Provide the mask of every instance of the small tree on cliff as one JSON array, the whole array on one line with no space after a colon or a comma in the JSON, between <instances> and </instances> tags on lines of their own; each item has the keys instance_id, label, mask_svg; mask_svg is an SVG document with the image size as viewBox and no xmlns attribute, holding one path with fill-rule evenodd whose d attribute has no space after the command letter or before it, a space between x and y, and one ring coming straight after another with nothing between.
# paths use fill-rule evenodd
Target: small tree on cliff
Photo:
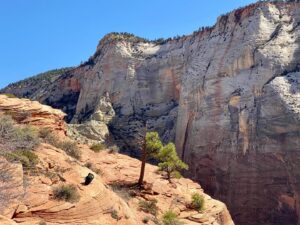
<instances>
[{"instance_id":1,"label":"small tree on cliff","mask_svg":"<svg viewBox=\"0 0 300 225\"><path fill-rule=\"evenodd\" d=\"M162 162L158 164L158 165L161 171L162 171L166 172L167 176L167 178L171 183L171 178L174 177L180 177L181 175L179 171L182 170L187 170L189 166L182 161L181 161L177 154L175 145L172 143L170 143L161 148L158 154L157 155L157 159L158 159Z\"/></svg>"},{"instance_id":2,"label":"small tree on cliff","mask_svg":"<svg viewBox=\"0 0 300 225\"><path fill-rule=\"evenodd\" d=\"M141 144L141 167L140 176L137 184L141 186L143 184L144 176L145 171L146 161L152 158L154 158L161 149L163 146L160 140L159 136L157 132L147 132Z\"/></svg>"}]
</instances>

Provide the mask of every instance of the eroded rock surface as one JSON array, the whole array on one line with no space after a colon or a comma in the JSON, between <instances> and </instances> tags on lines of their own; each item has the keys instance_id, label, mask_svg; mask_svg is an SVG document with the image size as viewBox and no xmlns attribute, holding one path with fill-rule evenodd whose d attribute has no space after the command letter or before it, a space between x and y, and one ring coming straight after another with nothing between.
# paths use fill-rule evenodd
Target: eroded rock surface
<instances>
[{"instance_id":1,"label":"eroded rock surface","mask_svg":"<svg viewBox=\"0 0 300 225\"><path fill-rule=\"evenodd\" d=\"M91 171L66 155L62 150L53 147L49 145L41 145L37 151L40 161L40 171L46 171L46 173L41 173L37 176L32 176L28 177L30 185L28 187L23 201L19 206L20 210L17 210L12 219L19 224L30 225L37 224L41 221L44 221L51 225L66 224L121 224L131 225L138 224L136 216L124 201L118 197L115 193L106 187L101 177L95 174L96 177L91 184L87 186L83 185L84 178ZM73 203L66 202L53 199L52 194L53 188L63 184L74 184L79 191L80 198L79 202ZM112 218L111 213L115 210L119 219Z\"/></svg>"},{"instance_id":2,"label":"eroded rock surface","mask_svg":"<svg viewBox=\"0 0 300 225\"><path fill-rule=\"evenodd\" d=\"M62 75L39 97L40 101L62 109L68 114L68 121L75 123L84 123L91 120L92 116L98 110L99 102L108 95L107 102L113 106L114 116L110 118L109 127L110 134L130 151L141 128L147 125L150 130L157 130L165 142L174 141L181 157L189 164L190 170L187 175L200 182L209 193L227 203L237 223L242 225L279 224L295 225L300 223L300 169L299 70L300 52L299 48L300 28L300 3L274 3L262 2L239 9L219 18L215 26L182 38L169 41L161 45L117 38L113 35L108 35L99 43L95 55L85 64ZM3 91L15 93L11 87Z\"/></svg>"},{"instance_id":3,"label":"eroded rock surface","mask_svg":"<svg viewBox=\"0 0 300 225\"><path fill-rule=\"evenodd\" d=\"M157 167L147 165L146 181L153 186L149 192L146 191L139 196L130 196L129 189L120 189L109 188L109 185L123 185L135 183L138 177L140 166L140 162L127 156L116 154L109 154L106 150L98 154L93 152L84 146L80 146L84 152L84 157L82 162L77 162L66 156L64 152L49 145L42 145L37 151L37 153L41 162L39 166L41 171L46 170L47 174L29 177L30 184L26 191L26 195L14 214L13 219L19 224L28 225L37 224L41 221L44 221L51 225L66 224L96 224L102 225L110 224L131 225L143 224L142 220L146 217L150 215L139 210L139 200L145 200L156 199L158 202L158 216L159 221L164 212L170 209L174 210L182 221L189 225L203 224L212 225L234 225L231 217L225 205L205 194L199 185L187 179L180 179L171 185L160 175L156 173ZM55 200L51 197L52 193L52 189L62 183L73 184L78 188L81 197L79 202L75 203L71 203ZM201 193L205 199L205 210L201 213L187 208L187 204L191 199L191 195L196 192ZM91 185L85 186L82 183L85 177L88 173L92 173L96 176ZM83 166L86 162L93 163L94 167L101 171L100 175ZM112 210L117 211L118 219L112 218ZM56 177L54 174L60 174ZM154 224L150 220L150 224Z\"/></svg>"},{"instance_id":4,"label":"eroded rock surface","mask_svg":"<svg viewBox=\"0 0 300 225\"><path fill-rule=\"evenodd\" d=\"M8 97L5 95L0 95L0 114L6 114L12 116L13 119L22 124L31 124L39 127L49 128L58 132L65 133L65 126L64 117L67 115L60 110L54 109L48 106L43 105L36 101L31 101L28 99L21 99Z\"/></svg>"},{"instance_id":5,"label":"eroded rock surface","mask_svg":"<svg viewBox=\"0 0 300 225\"><path fill-rule=\"evenodd\" d=\"M154 221L161 221L163 214L171 208L175 211L179 218L188 225L204 224L209 225L234 225L231 217L224 203L215 200L203 192L199 184L195 183L188 179L180 179L171 184L156 172L158 168L149 164L145 176L148 187L142 190L136 186L140 167L140 161L124 155L110 153L106 150L100 153L95 153L86 145L77 145L82 152L82 160L77 160L69 156L62 150L44 142L41 138L42 143L33 151L38 157L38 164L24 169L21 163L16 160L8 162L4 157L0 157L0 225L36 225L40 224L55 225L65 224L70 225L139 225L144 224L143 220L149 217L148 225L155 225ZM0 96L0 114L10 114L20 123L26 123L40 129L51 128L56 136L51 139L53 143L67 139L63 118L63 113L48 106L44 106L37 102L32 102L26 99L9 98L5 96ZM53 190L61 185L71 185L75 186L80 197L78 201L70 202L55 198ZM140 210L139 205L140 200L148 201L156 198L158 208L156 217ZM205 198L205 207L203 211L199 212L188 207L190 203L192 194L197 192ZM93 181L88 185L84 184L85 177L90 173L94 175ZM4 154L4 150L0 150L0 155ZM116 189L116 184L123 186ZM110 110L101 109L106 112L110 112ZM21 118L23 114L27 116Z\"/></svg>"}]
</instances>

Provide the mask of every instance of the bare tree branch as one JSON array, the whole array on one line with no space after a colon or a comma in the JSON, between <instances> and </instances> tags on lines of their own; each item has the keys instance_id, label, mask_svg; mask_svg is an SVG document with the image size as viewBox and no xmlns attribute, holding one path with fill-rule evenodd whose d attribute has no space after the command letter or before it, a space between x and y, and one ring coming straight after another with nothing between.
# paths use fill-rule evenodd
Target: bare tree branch
<instances>
[{"instance_id":1,"label":"bare tree branch","mask_svg":"<svg viewBox=\"0 0 300 225\"><path fill-rule=\"evenodd\" d=\"M23 189L22 184L23 186L22 176L20 177L21 176L16 177L17 174L18 176L18 165L9 163L4 159L0 157L0 214L2 214L5 209L10 205L12 201L19 200L22 196L23 195L22 190L20 193L20 189ZM21 169L20 172L22 172Z\"/></svg>"}]
</instances>

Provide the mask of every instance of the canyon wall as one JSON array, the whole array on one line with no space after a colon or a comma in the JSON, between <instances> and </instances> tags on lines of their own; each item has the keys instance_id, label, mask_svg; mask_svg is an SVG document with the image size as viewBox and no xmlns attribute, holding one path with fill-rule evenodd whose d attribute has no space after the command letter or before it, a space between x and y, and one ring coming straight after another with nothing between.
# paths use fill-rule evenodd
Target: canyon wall
<instances>
[{"instance_id":1,"label":"canyon wall","mask_svg":"<svg viewBox=\"0 0 300 225\"><path fill-rule=\"evenodd\" d=\"M127 39L121 35L113 34L105 36L100 42L94 55L84 64L61 75L58 79L37 95L33 93L31 97L54 107L62 109L68 114L67 120L71 123L89 127L93 130L107 128L111 138L122 146L129 154L136 155L135 144L140 130L146 126L150 130L158 130L164 142L175 141L180 156L191 166L187 176L199 181L207 192L227 204L235 222L242 225L280 224L293 225L300 224L300 57L299 42L300 34L300 3L273 3L261 2L239 9L219 18L215 26L190 35L167 41L162 44ZM11 85L2 91L20 95L27 90L29 86ZM81 129L82 135L91 134L87 129Z\"/></svg>"}]
</instances>

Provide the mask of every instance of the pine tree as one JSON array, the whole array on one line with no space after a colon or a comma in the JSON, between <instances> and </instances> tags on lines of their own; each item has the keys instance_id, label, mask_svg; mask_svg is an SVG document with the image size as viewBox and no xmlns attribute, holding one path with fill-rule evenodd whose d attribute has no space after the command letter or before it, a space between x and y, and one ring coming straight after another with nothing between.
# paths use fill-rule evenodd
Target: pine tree
<instances>
[{"instance_id":1,"label":"pine tree","mask_svg":"<svg viewBox=\"0 0 300 225\"><path fill-rule=\"evenodd\" d=\"M156 157L158 159L162 162L158 164L158 165L161 171L162 171L166 172L167 176L167 178L171 183L171 178L174 177L180 176L180 170L187 170L189 166L182 161L181 161L177 154L175 145L173 143L169 143L162 148L160 150Z\"/></svg>"},{"instance_id":2,"label":"pine tree","mask_svg":"<svg viewBox=\"0 0 300 225\"><path fill-rule=\"evenodd\" d=\"M142 145L141 152L142 150L141 163L142 161L140 175L138 183L141 186L143 184L145 169L147 159L148 160L155 157L163 146L160 140L159 136L157 132L147 132L144 138Z\"/></svg>"}]
</instances>

